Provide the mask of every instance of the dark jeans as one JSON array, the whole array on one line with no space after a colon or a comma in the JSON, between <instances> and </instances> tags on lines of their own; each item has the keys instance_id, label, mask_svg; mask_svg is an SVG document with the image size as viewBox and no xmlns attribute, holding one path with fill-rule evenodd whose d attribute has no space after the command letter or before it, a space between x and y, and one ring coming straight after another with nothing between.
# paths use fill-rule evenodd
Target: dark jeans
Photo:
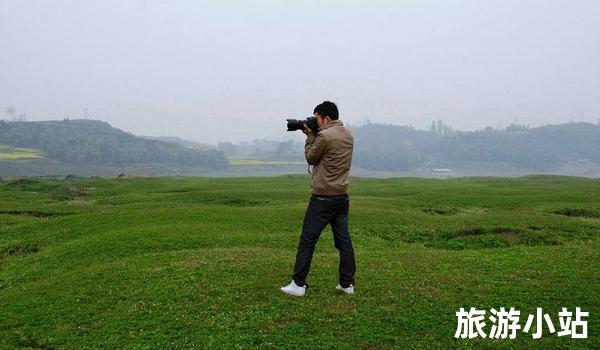
<instances>
[{"instance_id":1,"label":"dark jeans","mask_svg":"<svg viewBox=\"0 0 600 350\"><path fill-rule=\"evenodd\" d=\"M323 229L330 223L333 233L335 246L338 250L340 255L339 270L339 282L341 286L345 288L354 283L355 265L354 251L348 227L349 199L349 195L331 196L315 195L313 194L310 199L303 223L301 236L299 241L294 272L292 278L296 284L301 286L306 284L306 280L310 267L316 243Z\"/></svg>"}]
</instances>

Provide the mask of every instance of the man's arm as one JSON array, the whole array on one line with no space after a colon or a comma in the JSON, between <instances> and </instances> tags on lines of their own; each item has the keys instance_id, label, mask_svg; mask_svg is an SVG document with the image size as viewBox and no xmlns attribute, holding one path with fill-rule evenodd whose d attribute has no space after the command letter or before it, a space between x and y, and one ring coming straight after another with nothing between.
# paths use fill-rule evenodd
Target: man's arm
<instances>
[{"instance_id":1,"label":"man's arm","mask_svg":"<svg viewBox=\"0 0 600 350\"><path fill-rule=\"evenodd\" d=\"M316 137L311 133L307 134L307 138L305 142L305 157L309 165L315 165L319 163L327 147L326 140L320 132Z\"/></svg>"}]
</instances>

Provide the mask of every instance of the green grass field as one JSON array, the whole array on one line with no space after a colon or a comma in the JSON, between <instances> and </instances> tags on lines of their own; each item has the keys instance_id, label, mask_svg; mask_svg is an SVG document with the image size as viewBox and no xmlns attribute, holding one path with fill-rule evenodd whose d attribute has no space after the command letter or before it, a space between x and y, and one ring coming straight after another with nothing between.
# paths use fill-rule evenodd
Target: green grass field
<instances>
[{"instance_id":1,"label":"green grass field","mask_svg":"<svg viewBox=\"0 0 600 350\"><path fill-rule=\"evenodd\" d=\"M309 179L305 175L262 178L94 178L69 180L27 179L0 182L0 348L86 349L233 348L449 349L454 348L551 348L600 349L600 180L546 176L515 178L462 178L443 180L408 178L382 179L352 179L350 225L357 257L356 294L351 296L336 294L338 259L329 228L322 234L309 277L310 288L305 298L294 298L280 293L279 287L289 282L302 220L309 195ZM563 307L588 311L588 339L573 339L550 334L545 326L541 340L518 330L516 339L454 339L457 323L455 313L460 307L486 309L513 306L521 311L521 326L537 306L549 313L558 331L558 311Z\"/></svg>"}]
</instances>

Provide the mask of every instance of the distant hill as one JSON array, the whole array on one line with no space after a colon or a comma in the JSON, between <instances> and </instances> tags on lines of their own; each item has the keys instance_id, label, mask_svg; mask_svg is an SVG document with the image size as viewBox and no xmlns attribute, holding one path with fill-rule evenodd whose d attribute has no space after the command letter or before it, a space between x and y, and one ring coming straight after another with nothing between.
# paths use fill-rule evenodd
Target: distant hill
<instances>
[{"instance_id":1,"label":"distant hill","mask_svg":"<svg viewBox=\"0 0 600 350\"><path fill-rule=\"evenodd\" d=\"M142 165L151 164L155 168L167 169L171 167L176 170L181 167L210 170L224 169L229 165L223 153L215 149L192 149L177 143L155 140L139 137L111 126L108 123L96 120L64 120L58 121L38 121L32 122L16 121L10 122L0 121L0 145L34 149L42 152L42 159L28 160L3 160L0 164L0 176L3 175L3 169L12 169L11 172L21 173L15 169L26 168L36 173L44 173L43 167L49 167L61 173L63 169L96 169L91 172L97 172L99 168L106 167L112 171L125 168L137 167L135 171L144 172Z\"/></svg>"},{"instance_id":2,"label":"distant hill","mask_svg":"<svg viewBox=\"0 0 600 350\"><path fill-rule=\"evenodd\" d=\"M214 149L215 146L208 144L201 143L189 140L183 139L179 137L171 136L162 136L158 137L150 136L139 136L139 137L152 140L156 140L165 142L178 144L186 148L202 150L207 150Z\"/></svg>"},{"instance_id":3,"label":"distant hill","mask_svg":"<svg viewBox=\"0 0 600 350\"><path fill-rule=\"evenodd\" d=\"M559 125L549 125L535 128L519 125L512 125L504 129L488 128L474 132L454 131L446 126L432 127L430 131L418 130L409 127L377 124L371 124L352 128L356 141L355 164L368 169L381 170L406 170L418 168L432 168L447 167L457 169L476 166L501 165L531 172L551 172L559 170L565 166L577 164L600 166L600 125L585 123L570 123Z\"/></svg>"},{"instance_id":4,"label":"distant hill","mask_svg":"<svg viewBox=\"0 0 600 350\"><path fill-rule=\"evenodd\" d=\"M146 175L204 175L227 176L256 175L306 172L303 142L258 139L251 143L209 145L174 137L140 137L113 127L107 123L95 120L62 120L30 122L16 121L10 122L0 121L0 176L63 174L100 175L114 175L120 173ZM501 129L487 128L476 131L456 131L438 121L428 130L419 130L406 126L367 123L360 126L349 126L355 137L353 174L359 176L425 176L520 175L538 173L600 177L600 125L585 123L571 123L530 128L522 125L514 125Z\"/></svg>"},{"instance_id":5,"label":"distant hill","mask_svg":"<svg viewBox=\"0 0 600 350\"><path fill-rule=\"evenodd\" d=\"M355 136L355 146L353 162L353 174L368 176L416 176L521 175L535 173L546 173L594 177L600 177L600 125L585 123L571 123L530 128L522 125L514 125L501 129L487 128L476 131L456 131L441 122L435 122L429 130L419 130L406 126L368 123L360 126L349 126ZM220 144L219 148L230 158L299 161L304 161L303 143L290 140L281 142L268 142L264 140L256 140L249 144Z\"/></svg>"}]
</instances>

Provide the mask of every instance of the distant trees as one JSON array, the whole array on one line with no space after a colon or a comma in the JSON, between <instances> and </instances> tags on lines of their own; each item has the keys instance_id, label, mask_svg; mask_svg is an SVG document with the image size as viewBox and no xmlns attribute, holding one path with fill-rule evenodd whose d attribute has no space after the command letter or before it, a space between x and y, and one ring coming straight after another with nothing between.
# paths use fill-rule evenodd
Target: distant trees
<instances>
[{"instance_id":1,"label":"distant trees","mask_svg":"<svg viewBox=\"0 0 600 350\"><path fill-rule=\"evenodd\" d=\"M475 131L455 131L441 120L433 122L428 130L417 130L412 127L381 124L368 122L361 126L351 127L355 140L353 164L366 169L385 171L402 171L440 167L459 168L468 164L472 166L485 166L493 163L531 171L551 171L571 161L586 160L600 164L600 125L588 123L573 123L532 128L527 125L514 123L500 130L490 127ZM256 140L251 143L232 144L228 143L220 143L218 149L233 157L296 161L304 160L303 143L291 140L285 141Z\"/></svg>"},{"instance_id":2,"label":"distant trees","mask_svg":"<svg viewBox=\"0 0 600 350\"><path fill-rule=\"evenodd\" d=\"M175 165L184 165L205 167L211 169L223 169L228 166L228 162L223 153L215 149L205 150L198 150L186 148L177 144L141 138L112 127L108 123L92 120L71 120L67 118L62 121L24 122L11 122L0 124L0 144L15 146L35 148L43 151L47 157L75 164L95 164L120 165L149 162L154 162Z\"/></svg>"},{"instance_id":3,"label":"distant trees","mask_svg":"<svg viewBox=\"0 0 600 350\"><path fill-rule=\"evenodd\" d=\"M516 124L511 124L505 128L505 131L508 133L527 133L529 129L529 127L528 125Z\"/></svg>"},{"instance_id":4,"label":"distant trees","mask_svg":"<svg viewBox=\"0 0 600 350\"><path fill-rule=\"evenodd\" d=\"M429 131L435 134L441 135L448 134L453 132L453 129L449 126L443 123L442 120L438 120L437 123L433 121Z\"/></svg>"},{"instance_id":5,"label":"distant trees","mask_svg":"<svg viewBox=\"0 0 600 350\"><path fill-rule=\"evenodd\" d=\"M303 143L296 142L293 140L289 140L287 141L282 141L277 143L273 152L271 158L277 160L304 160L304 148Z\"/></svg>"},{"instance_id":6,"label":"distant trees","mask_svg":"<svg viewBox=\"0 0 600 350\"><path fill-rule=\"evenodd\" d=\"M220 142L217 147L217 149L224 152L226 156L234 158L243 158L262 159L288 161L302 161L304 158L304 142L295 141L291 139L286 141L278 141L263 139L256 139L251 142L243 142L239 144L235 144L228 142Z\"/></svg>"},{"instance_id":7,"label":"distant trees","mask_svg":"<svg viewBox=\"0 0 600 350\"><path fill-rule=\"evenodd\" d=\"M355 149L354 164L369 169L378 170L399 171L417 168L457 165L467 162L478 163L498 162L533 171L545 171L555 169L565 162L584 159L600 164L600 125L585 123L573 123L532 128L525 125L514 124L502 129L486 128L482 130L471 132L454 131L441 122L433 122L428 131L416 130L408 127L376 124L370 124L352 128L355 138Z\"/></svg>"},{"instance_id":8,"label":"distant trees","mask_svg":"<svg viewBox=\"0 0 600 350\"><path fill-rule=\"evenodd\" d=\"M437 133L417 130L410 127L376 124L371 123L366 125L352 129L355 139L354 164L355 164L367 169L388 171L395 170L407 170L421 164L426 154L423 149L419 149L419 145L426 147L430 144L432 139L436 137Z\"/></svg>"},{"instance_id":9,"label":"distant trees","mask_svg":"<svg viewBox=\"0 0 600 350\"><path fill-rule=\"evenodd\" d=\"M218 149L228 155L234 154L237 150L237 146L230 142L219 142L217 146Z\"/></svg>"},{"instance_id":10,"label":"distant trees","mask_svg":"<svg viewBox=\"0 0 600 350\"><path fill-rule=\"evenodd\" d=\"M441 167L459 167L463 164L479 164L500 163L531 171L549 171L573 161L586 160L600 165L600 125L589 123L572 123L531 128L526 125L513 124L503 129L487 128L473 132L455 131L441 121L435 121L428 130L418 130L411 127L370 123L351 128L355 139L354 164L367 169L387 171L397 171ZM304 160L303 142L297 140L277 141L263 139L240 144L220 143L217 148L202 149L185 147L178 143L138 137L115 128L104 122L91 120L65 120L36 122L0 121L0 144L43 150L45 157L75 164L123 165L150 162L171 165L182 165L224 170L229 165L226 156L236 157L294 161Z\"/></svg>"}]
</instances>

